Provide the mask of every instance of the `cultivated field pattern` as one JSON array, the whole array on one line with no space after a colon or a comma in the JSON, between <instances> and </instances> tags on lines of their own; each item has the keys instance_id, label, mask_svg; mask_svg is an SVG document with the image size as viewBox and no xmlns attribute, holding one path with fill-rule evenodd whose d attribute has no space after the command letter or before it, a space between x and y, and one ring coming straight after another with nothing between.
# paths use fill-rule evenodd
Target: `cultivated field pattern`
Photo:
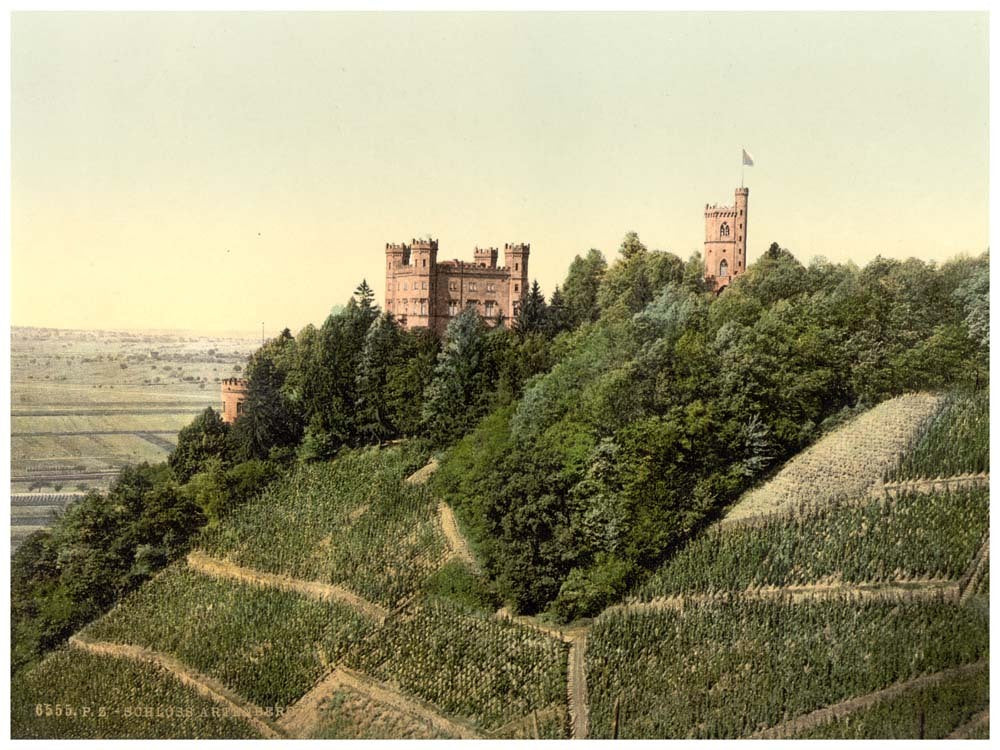
<instances>
[{"instance_id":1,"label":"cultivated field pattern","mask_svg":"<svg viewBox=\"0 0 1000 750\"><path fill-rule=\"evenodd\" d=\"M11 331L11 446L12 546L33 531L51 525L54 515L90 488L106 488L123 465L144 462L163 462L175 444L178 431L207 406L220 407L219 381L240 371L256 341L244 338L191 336L152 333L15 328Z\"/></svg>"}]
</instances>

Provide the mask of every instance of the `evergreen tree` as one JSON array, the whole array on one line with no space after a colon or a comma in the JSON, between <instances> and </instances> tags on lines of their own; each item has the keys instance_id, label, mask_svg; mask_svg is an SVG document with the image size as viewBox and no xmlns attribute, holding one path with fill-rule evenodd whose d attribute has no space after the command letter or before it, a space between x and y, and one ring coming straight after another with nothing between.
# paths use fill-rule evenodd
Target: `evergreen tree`
<instances>
[{"instance_id":1,"label":"evergreen tree","mask_svg":"<svg viewBox=\"0 0 1000 750\"><path fill-rule=\"evenodd\" d=\"M390 313L383 313L376 318L367 332L357 371L356 384L357 391L356 408L357 429L364 442L380 442L396 432L391 420L391 415L386 403L388 377L390 368L398 359L401 346L401 330Z\"/></svg>"},{"instance_id":2,"label":"evergreen tree","mask_svg":"<svg viewBox=\"0 0 1000 750\"><path fill-rule=\"evenodd\" d=\"M549 332L553 336L570 329L570 324L568 312L562 293L558 285L553 290L548 307L548 315L547 328Z\"/></svg>"},{"instance_id":3,"label":"evergreen tree","mask_svg":"<svg viewBox=\"0 0 1000 750\"><path fill-rule=\"evenodd\" d=\"M536 279L532 285L518 312L515 327L518 332L522 334L540 333L547 329L547 307L544 296Z\"/></svg>"},{"instance_id":4,"label":"evergreen tree","mask_svg":"<svg viewBox=\"0 0 1000 750\"><path fill-rule=\"evenodd\" d=\"M467 308L448 323L443 347L438 356L433 378L425 393L423 409L423 425L428 436L439 445L445 445L468 431L485 412L490 384L487 372L486 341L487 328L474 308Z\"/></svg>"}]
</instances>

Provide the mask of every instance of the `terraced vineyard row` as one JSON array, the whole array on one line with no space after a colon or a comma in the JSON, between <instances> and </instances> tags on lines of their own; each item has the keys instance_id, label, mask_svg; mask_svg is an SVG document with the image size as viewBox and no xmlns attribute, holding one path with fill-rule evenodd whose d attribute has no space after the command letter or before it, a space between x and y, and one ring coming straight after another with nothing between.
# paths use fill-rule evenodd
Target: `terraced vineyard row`
<instances>
[{"instance_id":1,"label":"terraced vineyard row","mask_svg":"<svg viewBox=\"0 0 1000 750\"><path fill-rule=\"evenodd\" d=\"M924 578L958 579L967 570L989 528L989 489L982 488L935 495L911 495L880 500L874 498L863 504L837 502L817 508L806 508L802 515L771 517L752 527L736 525L712 527L676 554L636 593L642 600L685 593L742 590L750 587L803 585L824 581L864 582Z\"/></svg>"},{"instance_id":2,"label":"terraced vineyard row","mask_svg":"<svg viewBox=\"0 0 1000 750\"><path fill-rule=\"evenodd\" d=\"M432 601L387 622L385 628L370 635L366 642L346 656L346 664L433 704L446 714L465 718L483 730L489 731L556 704L565 706L566 688L567 646L560 641L506 621L481 617L440 602Z\"/></svg>"},{"instance_id":3,"label":"terraced vineyard row","mask_svg":"<svg viewBox=\"0 0 1000 750\"><path fill-rule=\"evenodd\" d=\"M840 498L862 496L896 465L900 456L913 442L925 423L935 412L941 397L928 394L908 394L884 402L855 418L823 438L787 463L771 481L745 495L727 514L725 523L797 509L804 502L821 505Z\"/></svg>"},{"instance_id":4,"label":"terraced vineyard row","mask_svg":"<svg viewBox=\"0 0 1000 750\"><path fill-rule=\"evenodd\" d=\"M351 452L331 465L305 466L238 511L226 523L206 532L201 547L209 555L262 571L345 586L365 598L392 609L414 594L426 576L438 568L450 551L434 515L435 504L424 487L401 482L412 468L413 460L402 448Z\"/></svg>"},{"instance_id":5,"label":"terraced vineyard row","mask_svg":"<svg viewBox=\"0 0 1000 750\"><path fill-rule=\"evenodd\" d=\"M945 397L933 417L926 424L909 449L900 459L898 467L885 473L887 481L898 481L928 477L945 477L989 472L989 392L984 390L972 393L952 392Z\"/></svg>"},{"instance_id":6,"label":"terraced vineyard row","mask_svg":"<svg viewBox=\"0 0 1000 750\"><path fill-rule=\"evenodd\" d=\"M791 603L746 600L734 596L729 602L687 605L682 612L663 610L639 614L607 613L597 620L588 639L587 657L591 731L593 737L610 737L615 699L621 706L620 737L683 737L716 738L744 736L836 702L883 688L897 681L985 659L988 653L988 614L945 603L835 601Z\"/></svg>"},{"instance_id":7,"label":"terraced vineyard row","mask_svg":"<svg viewBox=\"0 0 1000 750\"><path fill-rule=\"evenodd\" d=\"M246 721L221 711L216 703L182 684L173 676L153 665L95 655L74 648L55 651L32 670L11 681L11 735L17 738L95 739L108 737L153 739L185 738L224 739L259 738L259 733Z\"/></svg>"},{"instance_id":8,"label":"terraced vineyard row","mask_svg":"<svg viewBox=\"0 0 1000 750\"><path fill-rule=\"evenodd\" d=\"M921 689L907 691L859 711L844 714L835 719L793 734L796 739L877 739L886 737L924 739L941 739L947 736L989 705L988 665L984 663L981 668L960 672Z\"/></svg>"},{"instance_id":9,"label":"terraced vineyard row","mask_svg":"<svg viewBox=\"0 0 1000 750\"><path fill-rule=\"evenodd\" d=\"M182 565L174 565L80 633L89 640L139 645L174 657L198 671L215 678L252 703L262 707L290 705L302 695L372 624L346 605L312 600L294 593L217 580L194 573Z\"/></svg>"}]
</instances>

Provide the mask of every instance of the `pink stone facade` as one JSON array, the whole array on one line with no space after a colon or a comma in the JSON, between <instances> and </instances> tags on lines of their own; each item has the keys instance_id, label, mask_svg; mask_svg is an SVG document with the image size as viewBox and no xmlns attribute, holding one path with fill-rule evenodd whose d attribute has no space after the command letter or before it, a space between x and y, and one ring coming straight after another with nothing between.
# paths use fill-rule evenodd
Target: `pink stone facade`
<instances>
[{"instance_id":1,"label":"pink stone facade","mask_svg":"<svg viewBox=\"0 0 1000 750\"><path fill-rule=\"evenodd\" d=\"M248 380L240 378L230 378L222 380L221 386L222 396L222 419L225 424L232 424L242 414L247 395Z\"/></svg>"},{"instance_id":2,"label":"pink stone facade","mask_svg":"<svg viewBox=\"0 0 1000 750\"><path fill-rule=\"evenodd\" d=\"M386 272L385 309L396 317L405 328L429 328L440 334L444 333L449 320L470 305L491 325L507 325L516 317L527 291L530 244L508 244L504 246L504 265L498 266L498 248L474 248L474 261L450 260L439 261L437 240L413 240L410 244L386 244Z\"/></svg>"},{"instance_id":3,"label":"pink stone facade","mask_svg":"<svg viewBox=\"0 0 1000 750\"><path fill-rule=\"evenodd\" d=\"M727 206L705 205L705 248L704 255L706 280L713 291L720 292L731 283L734 278L746 271L747 217L748 188L742 187L735 190L735 205Z\"/></svg>"}]
</instances>

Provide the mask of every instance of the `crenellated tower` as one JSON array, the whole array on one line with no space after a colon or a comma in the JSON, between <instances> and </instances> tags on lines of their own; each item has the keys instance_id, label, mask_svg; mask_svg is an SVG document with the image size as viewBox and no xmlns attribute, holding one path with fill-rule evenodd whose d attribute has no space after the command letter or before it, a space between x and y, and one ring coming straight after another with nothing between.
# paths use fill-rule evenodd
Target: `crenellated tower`
<instances>
[{"instance_id":1,"label":"crenellated tower","mask_svg":"<svg viewBox=\"0 0 1000 750\"><path fill-rule=\"evenodd\" d=\"M734 278L746 271L746 264L748 188L740 187L735 190L735 203L731 206L705 205L705 248L704 252L705 278L711 289L717 293L730 284Z\"/></svg>"},{"instance_id":2,"label":"crenellated tower","mask_svg":"<svg viewBox=\"0 0 1000 750\"><path fill-rule=\"evenodd\" d=\"M504 245L504 263L510 274L510 284L509 307L505 314L510 320L516 319L521 303L527 294L528 290L528 264L531 244L517 243Z\"/></svg>"}]
</instances>

